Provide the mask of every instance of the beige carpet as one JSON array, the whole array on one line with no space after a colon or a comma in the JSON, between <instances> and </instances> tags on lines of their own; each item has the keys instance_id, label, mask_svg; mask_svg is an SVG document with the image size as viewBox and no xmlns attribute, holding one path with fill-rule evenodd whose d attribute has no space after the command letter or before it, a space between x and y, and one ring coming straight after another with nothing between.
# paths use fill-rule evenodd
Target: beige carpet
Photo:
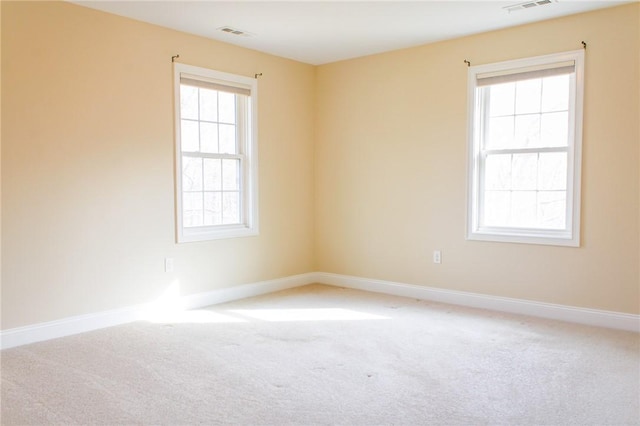
<instances>
[{"instance_id":1,"label":"beige carpet","mask_svg":"<svg viewBox=\"0 0 640 426\"><path fill-rule=\"evenodd\" d=\"M144 424L186 425L191 424L297 425L328 424L365 425L640 425L640 342L637 334L471 309L319 285L315 285L159 319L164 322L141 322L2 351L1 425Z\"/></svg>"}]
</instances>

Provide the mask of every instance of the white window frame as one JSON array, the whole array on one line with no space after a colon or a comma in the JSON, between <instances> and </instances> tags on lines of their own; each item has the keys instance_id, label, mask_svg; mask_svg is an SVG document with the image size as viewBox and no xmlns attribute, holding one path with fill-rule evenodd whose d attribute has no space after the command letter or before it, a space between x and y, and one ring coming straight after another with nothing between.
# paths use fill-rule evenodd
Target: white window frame
<instances>
[{"instance_id":1,"label":"white window frame","mask_svg":"<svg viewBox=\"0 0 640 426\"><path fill-rule=\"evenodd\" d=\"M258 157L257 134L257 108L258 100L257 79L174 62L175 161L175 190L176 238L178 243L213 240L227 238L254 236L259 234L258 207ZM184 227L183 222L182 159L180 93L181 77L229 87L234 87L250 93L247 98L246 107L246 117L240 121L244 123L238 131L238 154L221 154L211 155L203 154L202 157L223 158L232 158L240 160L241 223L230 225L213 225L197 227Z\"/></svg>"},{"instance_id":2,"label":"white window frame","mask_svg":"<svg viewBox=\"0 0 640 426\"><path fill-rule=\"evenodd\" d=\"M573 51L469 67L468 78L468 179L467 202L467 240L473 240L580 247L581 165L584 76L584 50ZM481 148L483 126L482 119L484 105L478 87L478 75L511 75L547 67L552 68L559 64L571 62L575 65L575 72L571 74L571 90L569 104L569 142L566 151L568 155L567 173L566 228L562 230L533 228L482 226L480 217L483 206L481 198L483 191L483 162L486 154ZM538 150L526 150L534 152L544 152L545 148Z\"/></svg>"}]
</instances>

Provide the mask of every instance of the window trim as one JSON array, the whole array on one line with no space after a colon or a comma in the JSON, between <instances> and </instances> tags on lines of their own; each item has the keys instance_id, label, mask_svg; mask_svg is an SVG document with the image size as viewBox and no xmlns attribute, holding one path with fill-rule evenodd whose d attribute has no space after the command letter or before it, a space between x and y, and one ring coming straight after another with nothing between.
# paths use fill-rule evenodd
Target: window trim
<instances>
[{"instance_id":1,"label":"window trim","mask_svg":"<svg viewBox=\"0 0 640 426\"><path fill-rule=\"evenodd\" d=\"M175 210L176 242L180 243L252 236L259 235L258 204L258 160L257 121L258 90L257 79L175 62L173 80L174 86L174 144ZM243 148L239 154L215 155L240 159L241 167L240 187L242 196L241 201L241 223L232 225L213 225L198 227L183 227L182 192L182 165L180 93L181 77L204 81L210 84L237 88L242 92L250 92L247 98L246 121L244 128L239 130L245 134Z\"/></svg>"},{"instance_id":2,"label":"window trim","mask_svg":"<svg viewBox=\"0 0 640 426\"><path fill-rule=\"evenodd\" d=\"M581 169L584 84L584 50L572 51L468 67L468 88L467 171L468 175L467 190L467 240L537 244L576 247L580 246ZM480 153L481 149L479 132L482 127L479 123L481 114L477 111L482 107L477 84L479 74L490 75L507 75L529 70L547 67L551 64L562 64L572 60L575 65L574 82L571 86L571 97L574 101L570 111L569 144L566 150L568 155L567 174L567 226L565 230L509 227L481 227L479 218L481 206L480 199L482 182ZM545 148L535 150L540 152Z\"/></svg>"}]
</instances>

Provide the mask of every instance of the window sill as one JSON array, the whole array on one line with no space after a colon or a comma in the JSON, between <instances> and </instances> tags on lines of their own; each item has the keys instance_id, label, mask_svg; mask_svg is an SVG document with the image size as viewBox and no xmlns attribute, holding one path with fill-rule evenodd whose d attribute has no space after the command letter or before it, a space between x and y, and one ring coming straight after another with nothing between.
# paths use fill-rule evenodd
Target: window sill
<instances>
[{"instance_id":1,"label":"window sill","mask_svg":"<svg viewBox=\"0 0 640 426\"><path fill-rule=\"evenodd\" d=\"M182 229L177 238L177 242L180 243L207 241L234 238L255 236L259 235L258 227L249 227L242 225L236 225L234 226L217 227L214 229L205 227L199 228L188 228Z\"/></svg>"},{"instance_id":2,"label":"window sill","mask_svg":"<svg viewBox=\"0 0 640 426\"><path fill-rule=\"evenodd\" d=\"M466 239L473 241L479 241L500 242L526 244L545 245L573 247L580 247L580 243L579 238L573 237L569 232L556 231L558 232L550 231L525 230L505 229L493 229L489 230L481 230L469 232Z\"/></svg>"}]
</instances>

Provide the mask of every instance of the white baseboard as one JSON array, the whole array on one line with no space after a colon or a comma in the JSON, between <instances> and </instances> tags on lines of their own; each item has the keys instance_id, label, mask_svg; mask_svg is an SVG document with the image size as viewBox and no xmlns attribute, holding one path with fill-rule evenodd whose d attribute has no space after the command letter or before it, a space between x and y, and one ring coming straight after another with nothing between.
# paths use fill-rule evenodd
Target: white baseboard
<instances>
[{"instance_id":1,"label":"white baseboard","mask_svg":"<svg viewBox=\"0 0 640 426\"><path fill-rule=\"evenodd\" d=\"M406 297L464 306L564 321L602 327L636 332L640 334L640 315L630 314L530 301L525 300L440 289L422 286L379 280L319 272L315 274L316 282L331 285Z\"/></svg>"},{"instance_id":2,"label":"white baseboard","mask_svg":"<svg viewBox=\"0 0 640 426\"><path fill-rule=\"evenodd\" d=\"M119 309L78 316L27 326L9 329L0 331L0 349L5 349L80 333L147 319L149 312L153 312L156 307L154 303L148 303ZM215 290L208 292L180 297L178 301L173 301L173 306L178 306L182 309L195 309L203 307L306 285L314 282L315 274L309 273L282 278Z\"/></svg>"},{"instance_id":3,"label":"white baseboard","mask_svg":"<svg viewBox=\"0 0 640 426\"><path fill-rule=\"evenodd\" d=\"M632 331L640 333L640 315L629 314L537 302L457 291L328 273L315 272L277 279L242 285L181 297L173 304L182 309L194 309L316 283L445 303L512 313L622 330ZM127 323L148 318L148 314L156 307L154 302L125 308L72 317L54 321L0 331L0 349L4 349Z\"/></svg>"}]
</instances>

